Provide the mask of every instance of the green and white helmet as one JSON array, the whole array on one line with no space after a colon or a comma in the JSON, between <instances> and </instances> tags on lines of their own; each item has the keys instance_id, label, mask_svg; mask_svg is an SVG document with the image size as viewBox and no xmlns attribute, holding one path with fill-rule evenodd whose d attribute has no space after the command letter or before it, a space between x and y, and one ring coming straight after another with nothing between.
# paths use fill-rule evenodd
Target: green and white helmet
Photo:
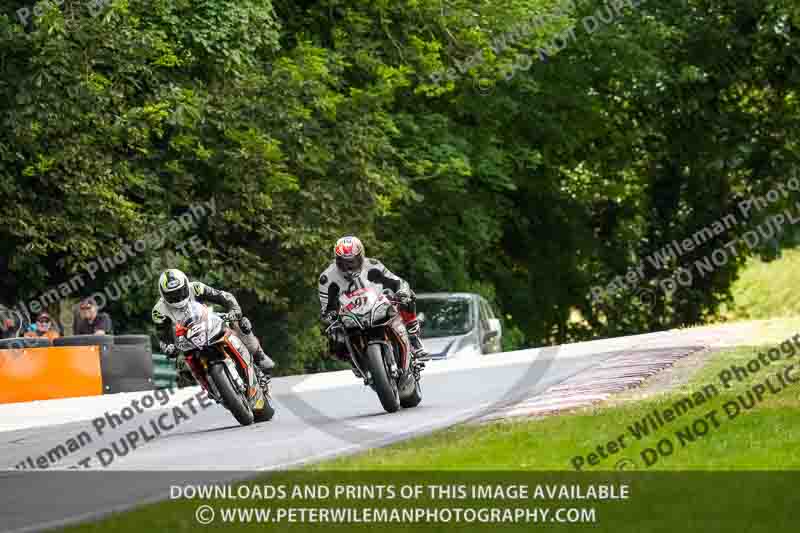
<instances>
[{"instance_id":1,"label":"green and white helmet","mask_svg":"<svg viewBox=\"0 0 800 533\"><path fill-rule=\"evenodd\" d=\"M189 302L191 298L191 291L189 279L182 271L175 269L170 269L163 272L159 279L159 289L160 295L166 305L178 309L184 308Z\"/></svg>"}]
</instances>

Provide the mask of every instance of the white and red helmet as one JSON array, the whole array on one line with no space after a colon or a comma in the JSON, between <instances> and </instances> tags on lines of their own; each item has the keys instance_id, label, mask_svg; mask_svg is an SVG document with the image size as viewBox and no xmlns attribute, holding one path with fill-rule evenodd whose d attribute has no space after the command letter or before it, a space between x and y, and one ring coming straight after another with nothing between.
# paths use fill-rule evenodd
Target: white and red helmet
<instances>
[{"instance_id":1,"label":"white and red helmet","mask_svg":"<svg viewBox=\"0 0 800 533\"><path fill-rule=\"evenodd\" d=\"M360 239L354 236L346 236L339 239L334 248L335 259L337 268L346 279L352 279L358 276L362 269L364 262L364 247Z\"/></svg>"}]
</instances>

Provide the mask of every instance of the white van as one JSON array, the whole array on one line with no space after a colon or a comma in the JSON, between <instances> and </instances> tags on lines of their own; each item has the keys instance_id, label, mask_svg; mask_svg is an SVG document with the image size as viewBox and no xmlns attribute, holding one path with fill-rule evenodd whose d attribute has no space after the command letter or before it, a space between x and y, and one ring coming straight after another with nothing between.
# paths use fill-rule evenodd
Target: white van
<instances>
[{"instance_id":1,"label":"white van","mask_svg":"<svg viewBox=\"0 0 800 533\"><path fill-rule=\"evenodd\" d=\"M422 325L422 336L426 349L433 359L473 357L502 351L502 327L500 321L487 301L476 293L422 293L417 295L417 313Z\"/></svg>"}]
</instances>

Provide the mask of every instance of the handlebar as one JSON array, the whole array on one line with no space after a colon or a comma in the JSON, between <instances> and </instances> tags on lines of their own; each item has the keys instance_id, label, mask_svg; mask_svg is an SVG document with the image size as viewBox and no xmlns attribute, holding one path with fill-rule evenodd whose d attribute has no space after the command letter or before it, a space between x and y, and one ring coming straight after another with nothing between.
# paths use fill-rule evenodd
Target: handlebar
<instances>
[{"instance_id":1,"label":"handlebar","mask_svg":"<svg viewBox=\"0 0 800 533\"><path fill-rule=\"evenodd\" d=\"M344 329L344 326L341 320L341 315L337 312L334 319L326 326L325 333L328 334L337 329ZM382 295L386 297L393 306L402 303L402 300L396 298L396 293L390 289L383 289L381 292Z\"/></svg>"}]
</instances>

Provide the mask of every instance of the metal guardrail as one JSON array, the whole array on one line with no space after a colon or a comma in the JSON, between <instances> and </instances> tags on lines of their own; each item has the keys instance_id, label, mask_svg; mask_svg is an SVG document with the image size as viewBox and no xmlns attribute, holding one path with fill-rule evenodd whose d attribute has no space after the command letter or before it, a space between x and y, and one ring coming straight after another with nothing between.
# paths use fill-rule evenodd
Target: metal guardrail
<instances>
[{"instance_id":1,"label":"metal guardrail","mask_svg":"<svg viewBox=\"0 0 800 533\"><path fill-rule=\"evenodd\" d=\"M166 355L158 353L152 353L153 365L153 382L156 389L177 388L177 373L174 359L170 359Z\"/></svg>"}]
</instances>

